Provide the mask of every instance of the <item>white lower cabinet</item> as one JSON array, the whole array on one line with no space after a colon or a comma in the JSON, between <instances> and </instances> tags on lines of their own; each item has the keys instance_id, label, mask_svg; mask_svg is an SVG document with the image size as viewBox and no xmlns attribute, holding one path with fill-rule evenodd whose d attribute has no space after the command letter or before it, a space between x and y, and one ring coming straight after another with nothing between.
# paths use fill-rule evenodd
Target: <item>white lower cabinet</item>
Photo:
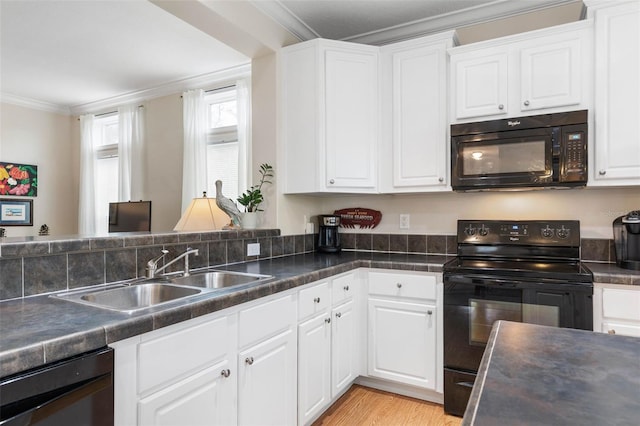
<instances>
[{"instance_id":1,"label":"white lower cabinet","mask_svg":"<svg viewBox=\"0 0 640 426\"><path fill-rule=\"evenodd\" d=\"M302 425L309 424L319 416L331 403L336 398L350 386L358 375L357 362L359 356L357 328L357 312L355 303L357 292L361 287L358 282L357 273L351 272L327 281L311 284L309 288L300 291L299 304L299 313L301 322L298 327L298 424ZM318 306L317 310L304 309L312 304Z\"/></svg>"},{"instance_id":2,"label":"white lower cabinet","mask_svg":"<svg viewBox=\"0 0 640 426\"><path fill-rule=\"evenodd\" d=\"M629 336L640 337L640 289L633 286L623 286L612 284L606 284L594 283L593 315L594 331L612 334L617 334Z\"/></svg>"},{"instance_id":3,"label":"white lower cabinet","mask_svg":"<svg viewBox=\"0 0 640 426\"><path fill-rule=\"evenodd\" d=\"M201 425L227 425L235 423L234 395L235 381L230 376L229 361L223 361L217 364L147 397L140 400L139 405L140 425L178 425L182 424L194 426Z\"/></svg>"},{"instance_id":4,"label":"white lower cabinet","mask_svg":"<svg viewBox=\"0 0 640 426\"><path fill-rule=\"evenodd\" d=\"M438 376L442 366L442 346L439 342L442 328L438 294L438 276L434 274L425 275L390 271L386 272L369 271L368 323L368 375L432 390L442 389L442 381Z\"/></svg>"},{"instance_id":5,"label":"white lower cabinet","mask_svg":"<svg viewBox=\"0 0 640 426\"><path fill-rule=\"evenodd\" d=\"M296 340L294 330L288 330L240 353L238 359L238 425L286 425L295 424L296 400L296 354L295 350Z\"/></svg>"},{"instance_id":6,"label":"white lower cabinet","mask_svg":"<svg viewBox=\"0 0 640 426\"><path fill-rule=\"evenodd\" d=\"M115 425L304 425L312 423L356 381L374 387L439 402L442 389L442 343L441 320L442 286L441 274L380 270L358 269L320 281L137 336L111 345L115 350Z\"/></svg>"}]
</instances>

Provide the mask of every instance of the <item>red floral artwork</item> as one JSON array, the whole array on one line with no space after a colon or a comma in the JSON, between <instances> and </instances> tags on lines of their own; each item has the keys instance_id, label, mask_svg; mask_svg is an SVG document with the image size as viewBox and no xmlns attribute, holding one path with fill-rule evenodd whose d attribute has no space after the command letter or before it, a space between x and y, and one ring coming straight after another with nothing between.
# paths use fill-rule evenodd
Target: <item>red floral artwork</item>
<instances>
[{"instance_id":1,"label":"red floral artwork","mask_svg":"<svg viewBox=\"0 0 640 426\"><path fill-rule=\"evenodd\" d=\"M13 163L0 162L0 195L31 196L37 196L38 179L37 178L37 166L33 165L28 165Z\"/></svg>"}]
</instances>

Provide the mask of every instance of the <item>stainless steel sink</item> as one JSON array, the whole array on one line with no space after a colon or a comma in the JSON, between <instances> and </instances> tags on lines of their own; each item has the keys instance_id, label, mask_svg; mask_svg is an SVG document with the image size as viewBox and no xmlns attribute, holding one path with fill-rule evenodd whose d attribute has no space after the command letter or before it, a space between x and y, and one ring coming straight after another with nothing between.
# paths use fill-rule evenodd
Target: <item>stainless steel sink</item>
<instances>
[{"instance_id":1,"label":"stainless steel sink","mask_svg":"<svg viewBox=\"0 0 640 426\"><path fill-rule=\"evenodd\" d=\"M99 290L89 289L61 293L53 296L65 300L126 313L132 313L177 301L186 300L191 297L207 293L212 294L224 289L257 283L273 278L269 275L251 274L227 271L210 271L196 272L186 277L162 277L140 281L132 281L130 285L122 284L116 284Z\"/></svg>"},{"instance_id":2,"label":"stainless steel sink","mask_svg":"<svg viewBox=\"0 0 640 426\"><path fill-rule=\"evenodd\" d=\"M177 277L170 280L172 283L194 287L209 289L221 289L264 281L274 277L268 275L252 274L227 271L211 271L209 272L196 273L186 277Z\"/></svg>"},{"instance_id":3,"label":"stainless steel sink","mask_svg":"<svg viewBox=\"0 0 640 426\"><path fill-rule=\"evenodd\" d=\"M110 287L103 290L86 292L88 291L63 294L59 295L59 297L72 301L103 308L129 313L175 301L181 300L203 293L202 289L183 286L162 282L146 282L128 286L117 286L116 288Z\"/></svg>"}]
</instances>

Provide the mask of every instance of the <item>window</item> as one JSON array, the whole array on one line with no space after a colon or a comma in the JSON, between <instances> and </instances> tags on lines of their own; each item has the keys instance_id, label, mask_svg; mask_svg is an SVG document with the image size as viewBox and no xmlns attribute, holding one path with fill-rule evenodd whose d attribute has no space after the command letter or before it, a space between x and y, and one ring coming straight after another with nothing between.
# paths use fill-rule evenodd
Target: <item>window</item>
<instances>
[{"instance_id":1,"label":"window","mask_svg":"<svg viewBox=\"0 0 640 426\"><path fill-rule=\"evenodd\" d=\"M96 158L94 174L95 196L96 230L99 234L108 232L108 209L109 203L118 201L118 178L119 174L118 155L119 129L119 121L117 113L94 117L94 136L93 145Z\"/></svg>"},{"instance_id":2,"label":"window","mask_svg":"<svg viewBox=\"0 0 640 426\"><path fill-rule=\"evenodd\" d=\"M238 137L238 124L236 87L230 87L206 93L205 99L207 107L208 126L207 143L207 192L215 197L215 181L220 179L223 183L223 194L228 198L235 201L242 191L239 187L239 163L240 149Z\"/></svg>"}]
</instances>

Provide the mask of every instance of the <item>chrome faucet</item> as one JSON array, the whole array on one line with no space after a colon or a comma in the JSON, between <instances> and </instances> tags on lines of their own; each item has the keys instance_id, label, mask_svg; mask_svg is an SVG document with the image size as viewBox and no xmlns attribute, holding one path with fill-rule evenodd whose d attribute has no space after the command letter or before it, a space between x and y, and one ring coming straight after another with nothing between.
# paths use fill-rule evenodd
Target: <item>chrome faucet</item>
<instances>
[{"instance_id":1,"label":"chrome faucet","mask_svg":"<svg viewBox=\"0 0 640 426\"><path fill-rule=\"evenodd\" d=\"M159 273L164 270L169 266L181 259L184 258L184 271L183 276L190 276L189 265L189 255L193 254L197 256L199 255L199 250L188 247L186 251L158 269L157 263L170 251L166 250L162 250L162 254L156 258L152 259L147 262L146 273L147 278L153 278Z\"/></svg>"}]
</instances>

